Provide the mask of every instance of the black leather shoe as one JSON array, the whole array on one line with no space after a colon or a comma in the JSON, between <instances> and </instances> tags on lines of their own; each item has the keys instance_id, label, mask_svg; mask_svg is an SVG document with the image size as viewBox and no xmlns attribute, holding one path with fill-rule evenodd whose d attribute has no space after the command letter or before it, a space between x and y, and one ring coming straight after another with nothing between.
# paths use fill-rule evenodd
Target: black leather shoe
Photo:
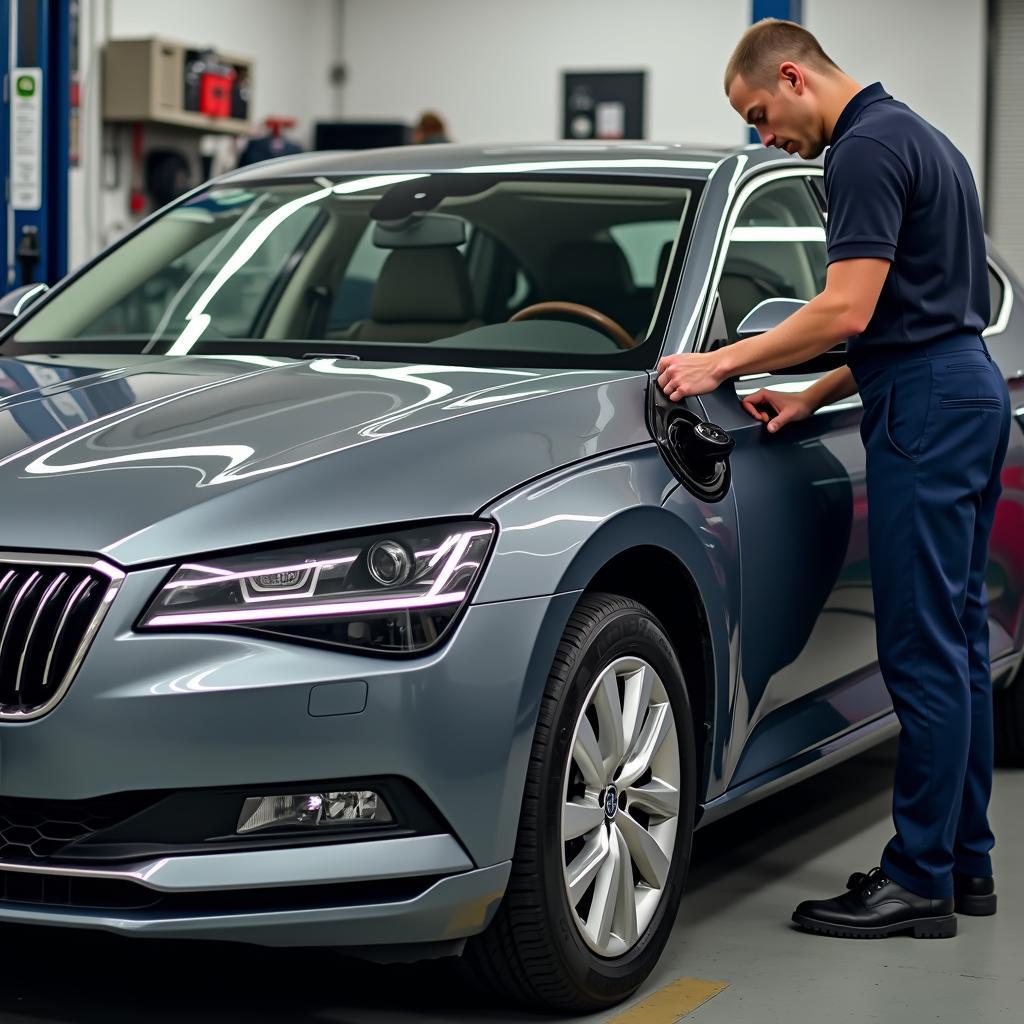
<instances>
[{"instance_id":1,"label":"black leather shoe","mask_svg":"<svg viewBox=\"0 0 1024 1024\"><path fill-rule=\"evenodd\" d=\"M957 913L973 916L990 916L996 913L997 898L994 889L994 879L990 876L969 876L954 873L955 909Z\"/></svg>"},{"instance_id":2,"label":"black leather shoe","mask_svg":"<svg viewBox=\"0 0 1024 1024\"><path fill-rule=\"evenodd\" d=\"M944 938L956 936L957 928L953 899L927 899L902 888L886 876L878 867L868 873L856 873L850 877L847 892L833 899L800 903L793 915L793 921L802 928L819 934L851 938L880 938L909 932L916 938Z\"/></svg>"}]
</instances>

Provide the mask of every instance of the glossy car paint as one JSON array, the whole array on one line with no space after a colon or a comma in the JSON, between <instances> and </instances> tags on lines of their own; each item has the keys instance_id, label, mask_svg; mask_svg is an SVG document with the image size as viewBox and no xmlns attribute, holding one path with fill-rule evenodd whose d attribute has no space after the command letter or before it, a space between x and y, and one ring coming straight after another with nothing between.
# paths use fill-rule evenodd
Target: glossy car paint
<instances>
[{"instance_id":1,"label":"glossy car paint","mask_svg":"<svg viewBox=\"0 0 1024 1024\"><path fill-rule=\"evenodd\" d=\"M0 723L0 793L70 800L129 789L211 787L386 774L412 778L437 807L467 859L464 869L423 854L422 874L456 872L409 901L350 907L172 918L0 905L0 919L286 944L415 943L454 939L483 929L500 900L514 846L525 773L540 700L558 641L578 598L612 560L652 549L699 594L702 615L687 643L708 645L707 742L701 792L702 824L891 735L896 725L875 664L859 402L843 402L773 437L741 411L738 396L761 386L806 387L807 374L733 382L685 407L726 427L735 439L730 492L718 503L701 502L676 480L651 434L648 372L497 369L444 366L419 365L239 356L140 357L82 353L13 355L6 345L0 367L0 548L100 554L129 573L76 679L59 706L36 722ZM479 514L498 524L497 542L470 605L447 644L429 655L394 661L240 635L139 633L134 623L180 558L433 518ZM580 146L486 151L455 147L285 159L275 169L281 175L513 165L624 174L707 179L686 260L678 253L666 287L675 289L664 352L699 349L709 334L718 254L741 192L764 175L807 172L808 165L757 151L732 153ZM1023 648L1024 561L1017 529L1024 511L1024 432L1014 431L993 543L992 636L998 671L1014 666ZM1018 297L988 344L1024 407L1024 317ZM314 718L308 700L315 685L356 680L368 684L365 710ZM226 860L210 867L201 889L232 885L233 867ZM395 878L383 857L352 871L359 877Z\"/></svg>"}]
</instances>

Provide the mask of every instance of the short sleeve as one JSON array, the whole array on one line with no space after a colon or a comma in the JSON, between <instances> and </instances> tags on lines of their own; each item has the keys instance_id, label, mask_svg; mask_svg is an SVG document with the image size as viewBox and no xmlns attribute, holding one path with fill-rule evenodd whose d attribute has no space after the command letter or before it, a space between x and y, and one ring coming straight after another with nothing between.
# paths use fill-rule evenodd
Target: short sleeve
<instances>
[{"instance_id":1,"label":"short sleeve","mask_svg":"<svg viewBox=\"0 0 1024 1024\"><path fill-rule=\"evenodd\" d=\"M856 258L880 258L892 262L895 257L898 238L910 191L909 174L903 161L886 145L868 137L851 136L844 139L829 155L826 179L828 204L827 239L827 263Z\"/></svg>"}]
</instances>

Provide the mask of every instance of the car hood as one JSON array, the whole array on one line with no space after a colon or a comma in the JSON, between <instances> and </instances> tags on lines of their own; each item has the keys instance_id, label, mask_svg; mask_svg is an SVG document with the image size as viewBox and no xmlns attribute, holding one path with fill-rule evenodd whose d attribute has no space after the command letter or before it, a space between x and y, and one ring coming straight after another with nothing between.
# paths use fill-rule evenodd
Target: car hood
<instances>
[{"instance_id":1,"label":"car hood","mask_svg":"<svg viewBox=\"0 0 1024 1024\"><path fill-rule=\"evenodd\" d=\"M474 514L500 494L559 467L607 451L649 441L642 400L649 376L637 371L538 370L359 362L343 359L300 360L217 356L162 357L65 355L0 358L0 549L99 553L124 566L173 560L186 555L433 517Z\"/></svg>"}]
</instances>

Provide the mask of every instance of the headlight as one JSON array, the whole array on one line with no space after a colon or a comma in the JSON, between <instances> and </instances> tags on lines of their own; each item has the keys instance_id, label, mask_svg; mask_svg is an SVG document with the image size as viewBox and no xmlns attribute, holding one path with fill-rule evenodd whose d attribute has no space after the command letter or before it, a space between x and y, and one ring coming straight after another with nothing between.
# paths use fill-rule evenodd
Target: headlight
<instances>
[{"instance_id":1,"label":"headlight","mask_svg":"<svg viewBox=\"0 0 1024 1024\"><path fill-rule=\"evenodd\" d=\"M440 524L181 565L160 591L140 621L140 628L154 629L210 627L262 632L346 648L390 653L415 653L439 644L465 604L478 577L495 532L493 525L479 521Z\"/></svg>"}]
</instances>

